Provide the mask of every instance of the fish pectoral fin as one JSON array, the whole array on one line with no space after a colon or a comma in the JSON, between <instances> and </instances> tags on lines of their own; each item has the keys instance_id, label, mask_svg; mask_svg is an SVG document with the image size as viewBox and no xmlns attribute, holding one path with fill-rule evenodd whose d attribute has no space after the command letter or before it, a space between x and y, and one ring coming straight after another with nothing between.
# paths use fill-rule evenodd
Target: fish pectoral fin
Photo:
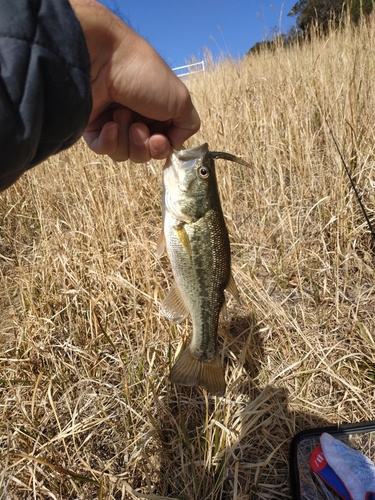
<instances>
[{"instance_id":1,"label":"fish pectoral fin","mask_svg":"<svg viewBox=\"0 0 375 500\"><path fill-rule=\"evenodd\" d=\"M171 321L176 323L180 323L188 316L189 312L186 306L178 288L176 283L174 283L171 288L168 294L164 300L161 307L162 312L165 317Z\"/></svg>"},{"instance_id":2,"label":"fish pectoral fin","mask_svg":"<svg viewBox=\"0 0 375 500\"><path fill-rule=\"evenodd\" d=\"M237 287L232 274L231 272L230 276L226 290L228 290L239 303L240 301L240 299Z\"/></svg>"},{"instance_id":3,"label":"fish pectoral fin","mask_svg":"<svg viewBox=\"0 0 375 500\"><path fill-rule=\"evenodd\" d=\"M224 297L224 301L220 312L222 317L224 321L227 321L228 319L228 311L226 301Z\"/></svg>"},{"instance_id":4,"label":"fish pectoral fin","mask_svg":"<svg viewBox=\"0 0 375 500\"><path fill-rule=\"evenodd\" d=\"M177 360L170 372L169 378L172 383L188 386L198 386L203 388L214 395L223 396L225 392L226 386L224 375L220 360L218 353L212 362L207 361L203 361L193 355L193 354L189 345Z\"/></svg>"},{"instance_id":5,"label":"fish pectoral fin","mask_svg":"<svg viewBox=\"0 0 375 500\"><path fill-rule=\"evenodd\" d=\"M160 258L163 254L165 250L166 246L166 241L164 231L162 230L158 239L157 243L157 247L156 254L157 258Z\"/></svg>"},{"instance_id":6,"label":"fish pectoral fin","mask_svg":"<svg viewBox=\"0 0 375 500\"><path fill-rule=\"evenodd\" d=\"M191 257L192 254L191 246L189 238L184 226L180 226L182 227L175 227L174 229L177 234L180 241L187 252Z\"/></svg>"}]
</instances>

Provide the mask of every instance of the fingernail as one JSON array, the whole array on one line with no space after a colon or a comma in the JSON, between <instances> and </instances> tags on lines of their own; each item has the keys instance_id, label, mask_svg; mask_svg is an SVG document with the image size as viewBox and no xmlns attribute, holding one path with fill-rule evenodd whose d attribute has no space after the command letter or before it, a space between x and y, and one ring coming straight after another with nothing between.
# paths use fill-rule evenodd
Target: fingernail
<instances>
[{"instance_id":1,"label":"fingernail","mask_svg":"<svg viewBox=\"0 0 375 500\"><path fill-rule=\"evenodd\" d=\"M168 156L170 149L171 148L165 147L153 147L154 152L159 156Z\"/></svg>"},{"instance_id":2,"label":"fingernail","mask_svg":"<svg viewBox=\"0 0 375 500\"><path fill-rule=\"evenodd\" d=\"M113 125L108 128L107 133L108 139L112 142L116 140L117 136L117 125Z\"/></svg>"},{"instance_id":3,"label":"fingernail","mask_svg":"<svg viewBox=\"0 0 375 500\"><path fill-rule=\"evenodd\" d=\"M149 138L147 134L142 130L138 129L133 130L131 127L130 132L130 138L132 142L136 145L142 145L146 144Z\"/></svg>"}]
</instances>

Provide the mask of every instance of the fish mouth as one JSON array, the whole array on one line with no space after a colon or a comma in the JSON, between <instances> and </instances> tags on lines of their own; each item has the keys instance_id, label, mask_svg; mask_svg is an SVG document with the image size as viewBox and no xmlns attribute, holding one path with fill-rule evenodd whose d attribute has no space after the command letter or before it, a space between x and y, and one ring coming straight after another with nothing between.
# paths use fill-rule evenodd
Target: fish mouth
<instances>
[{"instance_id":1,"label":"fish mouth","mask_svg":"<svg viewBox=\"0 0 375 500\"><path fill-rule=\"evenodd\" d=\"M204 143L203 145L197 146L193 148L177 150L174 150L173 153L179 160L184 161L193 160L201 158L206 154L207 154L209 150L208 147L208 143Z\"/></svg>"},{"instance_id":2,"label":"fish mouth","mask_svg":"<svg viewBox=\"0 0 375 500\"><path fill-rule=\"evenodd\" d=\"M204 143L203 145L197 146L193 148L177 150L173 148L170 153L165 162L164 169L169 168L173 162L173 158L177 159L180 162L185 162L191 160L196 160L204 157L209 152L209 148L208 143Z\"/></svg>"},{"instance_id":3,"label":"fish mouth","mask_svg":"<svg viewBox=\"0 0 375 500\"><path fill-rule=\"evenodd\" d=\"M212 160L218 159L222 159L226 160L251 168L250 164L241 158L230 153L218 151L209 151L208 142L201 145L190 149L173 150L170 156L172 159L172 155L179 161L185 163L184 168L189 168L192 164L190 162L202 159L208 155Z\"/></svg>"},{"instance_id":4,"label":"fish mouth","mask_svg":"<svg viewBox=\"0 0 375 500\"><path fill-rule=\"evenodd\" d=\"M201 145L193 148L177 150L173 149L166 163L165 168L171 167L173 171L180 190L184 192L188 191L189 185L182 187L185 183L184 179L185 177L185 173L195 168L199 164L205 161L205 159L210 155L208 143L205 143Z\"/></svg>"}]
</instances>

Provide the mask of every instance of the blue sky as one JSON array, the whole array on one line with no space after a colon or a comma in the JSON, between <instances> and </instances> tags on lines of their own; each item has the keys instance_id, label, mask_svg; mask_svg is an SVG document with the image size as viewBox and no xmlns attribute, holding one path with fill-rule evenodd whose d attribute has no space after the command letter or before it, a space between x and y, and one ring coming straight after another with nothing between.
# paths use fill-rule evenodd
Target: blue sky
<instances>
[{"instance_id":1,"label":"blue sky","mask_svg":"<svg viewBox=\"0 0 375 500\"><path fill-rule=\"evenodd\" d=\"M146 39L172 68L183 65L191 61L192 56L197 60L203 59L205 46L210 50L215 60L222 55L229 55L234 58L243 57L246 52L257 42L272 38L272 34L275 27L285 33L295 22L295 18L286 16L297 0L288 0L271 2L260 0L99 0L105 5L118 14L136 31Z\"/></svg>"}]
</instances>

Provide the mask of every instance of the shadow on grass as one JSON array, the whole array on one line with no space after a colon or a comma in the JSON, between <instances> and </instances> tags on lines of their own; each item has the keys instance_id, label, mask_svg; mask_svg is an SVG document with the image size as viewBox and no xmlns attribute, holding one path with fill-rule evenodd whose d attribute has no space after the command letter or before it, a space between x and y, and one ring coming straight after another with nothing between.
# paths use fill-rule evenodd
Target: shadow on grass
<instances>
[{"instance_id":1,"label":"shadow on grass","mask_svg":"<svg viewBox=\"0 0 375 500\"><path fill-rule=\"evenodd\" d=\"M212 397L198 388L172 386L160 409L158 420L161 447L160 488L158 494L169 498L188 499L261 499L265 498L282 499L290 498L289 473L289 446L294 435L304 429L328 425L327 421L315 415L293 411L290 407L287 389L280 387L261 384L261 365L265 363L260 330L252 317L233 317L226 331L221 332L221 340L225 345L228 386L226 395L222 398Z\"/></svg>"}]
</instances>

